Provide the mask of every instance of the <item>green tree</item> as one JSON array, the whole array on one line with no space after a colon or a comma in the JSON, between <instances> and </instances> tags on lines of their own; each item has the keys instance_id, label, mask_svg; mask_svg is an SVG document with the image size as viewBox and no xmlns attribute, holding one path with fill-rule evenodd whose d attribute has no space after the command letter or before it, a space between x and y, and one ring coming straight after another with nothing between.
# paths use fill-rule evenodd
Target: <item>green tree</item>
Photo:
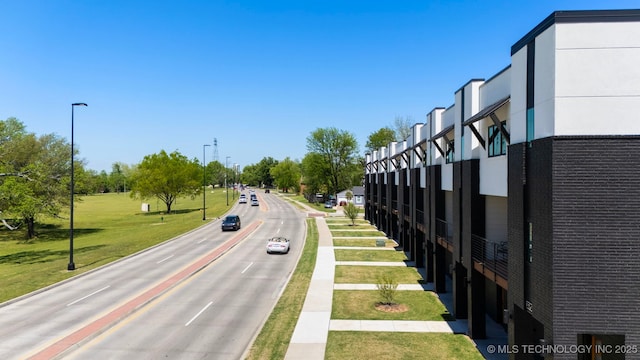
<instances>
[{"instance_id":1,"label":"green tree","mask_svg":"<svg viewBox=\"0 0 640 360\"><path fill-rule=\"evenodd\" d=\"M312 202L316 202L316 193L327 193L328 191L326 176L329 172L328 164L326 163L321 155L316 153L307 153L301 163L302 175L302 183L304 186L303 194L308 201Z\"/></svg>"},{"instance_id":2,"label":"green tree","mask_svg":"<svg viewBox=\"0 0 640 360\"><path fill-rule=\"evenodd\" d=\"M116 193L125 192L130 189L132 185L131 176L133 172L132 167L128 165L121 162L116 162L112 164L112 170L108 177L108 186L111 191Z\"/></svg>"},{"instance_id":3,"label":"green tree","mask_svg":"<svg viewBox=\"0 0 640 360\"><path fill-rule=\"evenodd\" d=\"M329 193L334 195L339 191L353 186L353 171L357 167L361 173L363 171L359 164L357 153L358 145L354 135L348 132L332 128L320 128L311 133L307 140L307 150L311 153L319 155L319 158L314 158L310 165L319 165L319 168L313 169L306 168L311 171L316 180L322 180L326 185ZM305 181L308 175L305 172Z\"/></svg>"},{"instance_id":4,"label":"green tree","mask_svg":"<svg viewBox=\"0 0 640 360\"><path fill-rule=\"evenodd\" d=\"M299 185L301 174L300 165L287 157L283 161L272 167L270 171L273 178L278 187L282 189L284 192L288 192L288 189L291 188L297 189Z\"/></svg>"},{"instance_id":5,"label":"green tree","mask_svg":"<svg viewBox=\"0 0 640 360\"><path fill-rule=\"evenodd\" d=\"M52 134L43 135L39 137L25 131L24 125L14 118L10 118L5 121L0 121L0 210L4 219L9 218L18 220L27 226L27 236L30 240L36 235L35 226L38 217L42 215L58 216L64 205L69 205L70 155L70 146L64 139ZM82 172L82 163L78 160L77 165L78 169ZM8 222L3 221L6 227Z\"/></svg>"},{"instance_id":6,"label":"green tree","mask_svg":"<svg viewBox=\"0 0 640 360\"><path fill-rule=\"evenodd\" d=\"M397 136L394 130L388 127L384 127L369 135L366 145L366 149L371 152L378 150L379 148L388 146L389 143L396 141Z\"/></svg>"},{"instance_id":7,"label":"green tree","mask_svg":"<svg viewBox=\"0 0 640 360\"><path fill-rule=\"evenodd\" d=\"M163 150L158 154L146 155L143 160L138 166L133 178L133 185L131 189L131 197L145 199L156 197L165 204L167 213L170 213L172 205L179 196L187 196L196 197L202 190L202 170L201 165L196 160L190 161L183 155L176 151L168 154Z\"/></svg>"}]
</instances>

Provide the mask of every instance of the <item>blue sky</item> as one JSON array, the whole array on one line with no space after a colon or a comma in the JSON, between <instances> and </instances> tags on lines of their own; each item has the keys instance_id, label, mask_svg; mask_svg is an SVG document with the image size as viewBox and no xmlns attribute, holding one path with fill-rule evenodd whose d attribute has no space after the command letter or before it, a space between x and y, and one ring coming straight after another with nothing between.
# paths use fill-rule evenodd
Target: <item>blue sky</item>
<instances>
[{"instance_id":1,"label":"blue sky","mask_svg":"<svg viewBox=\"0 0 640 360\"><path fill-rule=\"evenodd\" d=\"M263 157L302 159L306 153L306 138L317 128L335 127L354 134L363 152L368 135L385 126L392 126L395 116L408 117L412 123L423 122L430 109L452 105L454 91L472 78L489 78L510 64L510 47L555 10L638 8L638 1L408 1L396 0L256 1L0 0L0 120L15 116L37 135L52 133L71 139L71 102L86 102L88 107L75 107L74 142L89 169L111 171L112 163L138 164L147 154L177 150L185 156L202 160L204 145L217 141L218 161L243 166L259 162ZM206 162L213 160L213 146L206 149Z\"/></svg>"}]
</instances>

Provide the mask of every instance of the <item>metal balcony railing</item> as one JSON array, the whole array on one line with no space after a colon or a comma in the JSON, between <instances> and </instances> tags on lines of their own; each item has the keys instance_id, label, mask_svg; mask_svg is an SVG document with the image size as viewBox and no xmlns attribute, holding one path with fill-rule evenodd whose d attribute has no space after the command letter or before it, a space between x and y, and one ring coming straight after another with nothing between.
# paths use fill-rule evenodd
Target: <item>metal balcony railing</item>
<instances>
[{"instance_id":1,"label":"metal balcony railing","mask_svg":"<svg viewBox=\"0 0 640 360\"><path fill-rule=\"evenodd\" d=\"M436 237L450 244L453 244L453 239L449 235L449 227L447 222L443 220L439 219L436 219Z\"/></svg>"},{"instance_id":2,"label":"metal balcony railing","mask_svg":"<svg viewBox=\"0 0 640 360\"><path fill-rule=\"evenodd\" d=\"M420 224L424 224L424 212L420 210L416 210L416 222Z\"/></svg>"},{"instance_id":3,"label":"metal balcony railing","mask_svg":"<svg viewBox=\"0 0 640 360\"><path fill-rule=\"evenodd\" d=\"M491 271L507 280L508 278L508 244L506 241L502 242L493 242L476 235L472 235L472 259Z\"/></svg>"}]
</instances>

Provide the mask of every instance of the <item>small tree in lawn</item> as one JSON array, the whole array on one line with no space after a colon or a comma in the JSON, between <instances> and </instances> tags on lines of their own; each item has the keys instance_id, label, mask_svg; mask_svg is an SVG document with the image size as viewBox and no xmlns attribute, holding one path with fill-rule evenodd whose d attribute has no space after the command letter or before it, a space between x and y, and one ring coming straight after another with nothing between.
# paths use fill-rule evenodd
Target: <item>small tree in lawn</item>
<instances>
[{"instance_id":1,"label":"small tree in lawn","mask_svg":"<svg viewBox=\"0 0 640 360\"><path fill-rule=\"evenodd\" d=\"M376 285L380 296L382 305L392 305L396 304L395 300L398 284L395 280L388 275L386 274L379 277Z\"/></svg>"},{"instance_id":2,"label":"small tree in lawn","mask_svg":"<svg viewBox=\"0 0 640 360\"><path fill-rule=\"evenodd\" d=\"M352 223L352 225L355 225L355 219L358 217L359 211L358 207L353 204L354 203L349 202L344 206L343 211L344 213L347 218L351 219Z\"/></svg>"}]
</instances>

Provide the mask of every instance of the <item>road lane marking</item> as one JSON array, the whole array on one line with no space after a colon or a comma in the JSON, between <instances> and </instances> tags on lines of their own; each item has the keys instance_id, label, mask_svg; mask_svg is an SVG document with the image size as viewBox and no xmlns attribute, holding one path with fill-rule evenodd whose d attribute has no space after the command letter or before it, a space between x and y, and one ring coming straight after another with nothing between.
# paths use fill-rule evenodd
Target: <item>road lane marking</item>
<instances>
[{"instance_id":1,"label":"road lane marking","mask_svg":"<svg viewBox=\"0 0 640 360\"><path fill-rule=\"evenodd\" d=\"M100 292L105 290L111 286L109 285L107 285L107 286L101 289L97 290L92 293L85 296L70 303L66 305L67 307L75 304L92 296Z\"/></svg>"},{"instance_id":2,"label":"road lane marking","mask_svg":"<svg viewBox=\"0 0 640 360\"><path fill-rule=\"evenodd\" d=\"M253 265L253 262L252 262L240 273L243 274Z\"/></svg>"},{"instance_id":3,"label":"road lane marking","mask_svg":"<svg viewBox=\"0 0 640 360\"><path fill-rule=\"evenodd\" d=\"M163 259L158 261L156 264L159 264L175 256L173 254Z\"/></svg>"},{"instance_id":4,"label":"road lane marking","mask_svg":"<svg viewBox=\"0 0 640 360\"><path fill-rule=\"evenodd\" d=\"M258 220L253 222L239 233L199 259L191 263L180 270L126 301L112 310L69 334L64 335L37 349L33 349L25 358L32 360L48 360L56 357L72 348L78 350L88 343L98 338L108 331L112 331L120 326L153 307L161 299L166 297L173 291L183 286L200 271L232 249L262 225L262 221Z\"/></svg>"},{"instance_id":5,"label":"road lane marking","mask_svg":"<svg viewBox=\"0 0 640 360\"><path fill-rule=\"evenodd\" d=\"M211 301L192 318L185 324L185 327L189 326L193 321L197 318L208 308L213 304L213 301Z\"/></svg>"},{"instance_id":6,"label":"road lane marking","mask_svg":"<svg viewBox=\"0 0 640 360\"><path fill-rule=\"evenodd\" d=\"M205 238L197 242L197 244L200 244L208 239Z\"/></svg>"}]
</instances>

